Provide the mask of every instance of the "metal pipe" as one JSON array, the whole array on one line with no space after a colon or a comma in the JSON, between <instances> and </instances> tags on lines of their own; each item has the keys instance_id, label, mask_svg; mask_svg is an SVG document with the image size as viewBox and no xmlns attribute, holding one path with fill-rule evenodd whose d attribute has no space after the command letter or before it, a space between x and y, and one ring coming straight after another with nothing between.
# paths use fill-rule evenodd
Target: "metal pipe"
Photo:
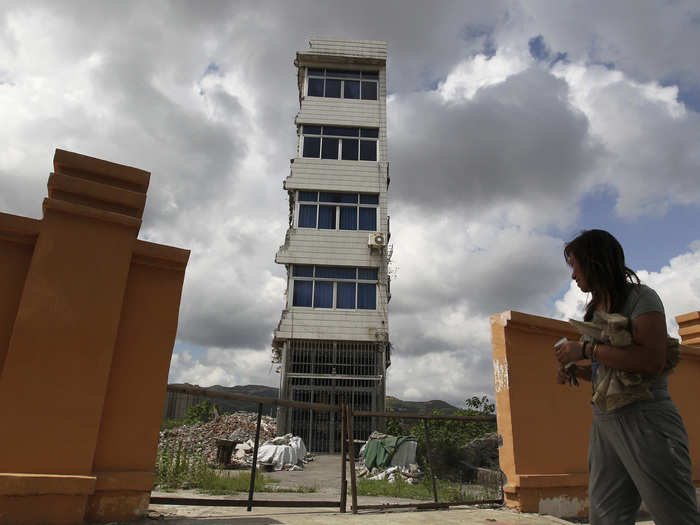
<instances>
[{"instance_id":1,"label":"metal pipe","mask_svg":"<svg viewBox=\"0 0 700 525\"><path fill-rule=\"evenodd\" d=\"M247 511L251 512L252 508L255 480L257 464L257 460L259 444L263 404L259 403L258 407L257 420L256 432L253 456L253 463L251 469L251 477L249 491Z\"/></svg>"},{"instance_id":2,"label":"metal pipe","mask_svg":"<svg viewBox=\"0 0 700 525\"><path fill-rule=\"evenodd\" d=\"M431 460L431 449L429 435L429 424L427 419L423 419L426 437L426 457L431 474L432 481L432 485L434 497L434 500L437 504L438 498L436 486L435 474L433 466L433 462Z\"/></svg>"}]
</instances>

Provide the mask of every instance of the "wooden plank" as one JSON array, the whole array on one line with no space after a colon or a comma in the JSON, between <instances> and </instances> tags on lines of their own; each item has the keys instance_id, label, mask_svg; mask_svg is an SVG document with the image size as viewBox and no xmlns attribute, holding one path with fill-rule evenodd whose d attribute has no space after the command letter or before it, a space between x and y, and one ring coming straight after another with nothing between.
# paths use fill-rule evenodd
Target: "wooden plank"
<instances>
[{"instance_id":1,"label":"wooden plank","mask_svg":"<svg viewBox=\"0 0 700 525\"><path fill-rule=\"evenodd\" d=\"M252 507L257 466L257 461L259 445L263 404L259 402L258 407L256 430L255 440L254 445L253 460L251 468L251 473L249 490L247 511L251 512Z\"/></svg>"},{"instance_id":2,"label":"wooden plank","mask_svg":"<svg viewBox=\"0 0 700 525\"><path fill-rule=\"evenodd\" d=\"M346 429L345 413L346 411L344 401L341 405L340 415L341 425L341 483L340 506L340 513L346 513L347 497L347 479L346 466L347 457L346 459L347 452Z\"/></svg>"},{"instance_id":3,"label":"wooden plank","mask_svg":"<svg viewBox=\"0 0 700 525\"><path fill-rule=\"evenodd\" d=\"M205 498L171 497L165 497L153 496L149 499L151 504L166 505L208 506L215 506L248 507L248 500L223 499ZM331 507L335 508L339 506L339 501L290 500L254 500L254 507Z\"/></svg>"},{"instance_id":4,"label":"wooden plank","mask_svg":"<svg viewBox=\"0 0 700 525\"><path fill-rule=\"evenodd\" d=\"M391 412L354 411L354 414L360 416L367 416L384 417L396 419L416 419L439 420L471 421L490 422L496 422L496 416L459 416L437 415L425 413L413 413Z\"/></svg>"},{"instance_id":5,"label":"wooden plank","mask_svg":"<svg viewBox=\"0 0 700 525\"><path fill-rule=\"evenodd\" d=\"M347 405L346 410L348 443L350 463L351 483L352 511L353 514L357 514L357 495L356 472L355 467L354 444L353 446L354 441L352 421L353 413L351 407Z\"/></svg>"}]
</instances>

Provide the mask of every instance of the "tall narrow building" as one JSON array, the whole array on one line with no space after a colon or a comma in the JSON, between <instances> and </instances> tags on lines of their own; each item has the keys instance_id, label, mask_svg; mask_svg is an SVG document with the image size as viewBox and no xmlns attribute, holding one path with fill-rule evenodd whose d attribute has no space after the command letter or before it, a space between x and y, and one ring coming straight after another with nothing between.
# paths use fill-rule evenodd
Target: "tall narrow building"
<instances>
[{"instance_id":1,"label":"tall narrow building","mask_svg":"<svg viewBox=\"0 0 700 525\"><path fill-rule=\"evenodd\" d=\"M386 43L378 41L356 41L320 38L310 40L309 50L296 54L300 108L295 119L298 137L297 155L291 162L291 172L282 185L289 195L289 228L275 260L287 269L286 303L273 339L273 360L279 362L281 375L280 394L282 399L329 404L347 403L357 410L384 411L386 370L390 363L387 304L390 298L388 264L390 257L387 194L389 183L386 123ZM340 448L340 425L337 415L298 409L279 409L278 428L281 433L291 432L303 438L309 450L317 452L338 452ZM374 418L357 416L353 422L355 439L365 439L381 423Z\"/></svg>"}]
</instances>

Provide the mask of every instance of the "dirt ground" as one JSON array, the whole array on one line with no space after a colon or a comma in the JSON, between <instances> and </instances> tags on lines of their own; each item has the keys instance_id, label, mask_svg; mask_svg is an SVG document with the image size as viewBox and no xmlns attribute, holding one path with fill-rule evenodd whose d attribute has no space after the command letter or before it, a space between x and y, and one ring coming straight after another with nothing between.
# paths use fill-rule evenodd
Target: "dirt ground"
<instances>
[{"instance_id":1,"label":"dirt ground","mask_svg":"<svg viewBox=\"0 0 700 525\"><path fill-rule=\"evenodd\" d=\"M571 522L553 517L518 513L506 508L489 509L474 507L458 507L447 510L419 511L401 509L389 512L365 511L353 516L350 511L350 497L348 496L347 513L341 515L338 508L313 508L255 507L248 513L245 507L223 507L150 504L149 517L131 525L222 525L305 525L357 524L368 525L414 524L419 525L485 524L518 525L571 525ZM308 493L271 492L255 493L254 500L338 501L340 497L340 458L336 455L317 455L313 461L305 465L304 471L263 472L266 478L280 481L276 484L279 488L294 489L301 487L316 487L317 491ZM192 490L173 492L153 492L152 496L181 497L201 497L223 499L231 497L205 495ZM358 496L358 504L408 503L413 500L384 497ZM637 525L654 525L649 517L641 515ZM247 492L236 494L235 499L247 500ZM348 483L351 474L347 471Z\"/></svg>"}]
</instances>

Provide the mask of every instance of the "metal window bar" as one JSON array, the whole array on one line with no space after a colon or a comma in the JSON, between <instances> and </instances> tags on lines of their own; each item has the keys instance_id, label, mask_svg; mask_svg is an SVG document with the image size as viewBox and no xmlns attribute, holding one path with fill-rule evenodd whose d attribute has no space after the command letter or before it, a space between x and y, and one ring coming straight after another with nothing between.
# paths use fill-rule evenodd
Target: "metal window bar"
<instances>
[{"instance_id":1,"label":"metal window bar","mask_svg":"<svg viewBox=\"0 0 700 525\"><path fill-rule=\"evenodd\" d=\"M328 403L338 405L344 400L355 410L372 410L383 406L382 369L383 347L373 342L321 340L291 340L289 346L285 390L290 393L291 399ZM340 450L339 421L329 414L327 418L305 414L297 408L289 412L289 428L302 437L312 452L336 452ZM354 425L357 440L366 440L375 426L375 419L365 417L357 420ZM300 397L299 391L309 391L305 398ZM340 397L336 394L346 391L347 395Z\"/></svg>"}]
</instances>

